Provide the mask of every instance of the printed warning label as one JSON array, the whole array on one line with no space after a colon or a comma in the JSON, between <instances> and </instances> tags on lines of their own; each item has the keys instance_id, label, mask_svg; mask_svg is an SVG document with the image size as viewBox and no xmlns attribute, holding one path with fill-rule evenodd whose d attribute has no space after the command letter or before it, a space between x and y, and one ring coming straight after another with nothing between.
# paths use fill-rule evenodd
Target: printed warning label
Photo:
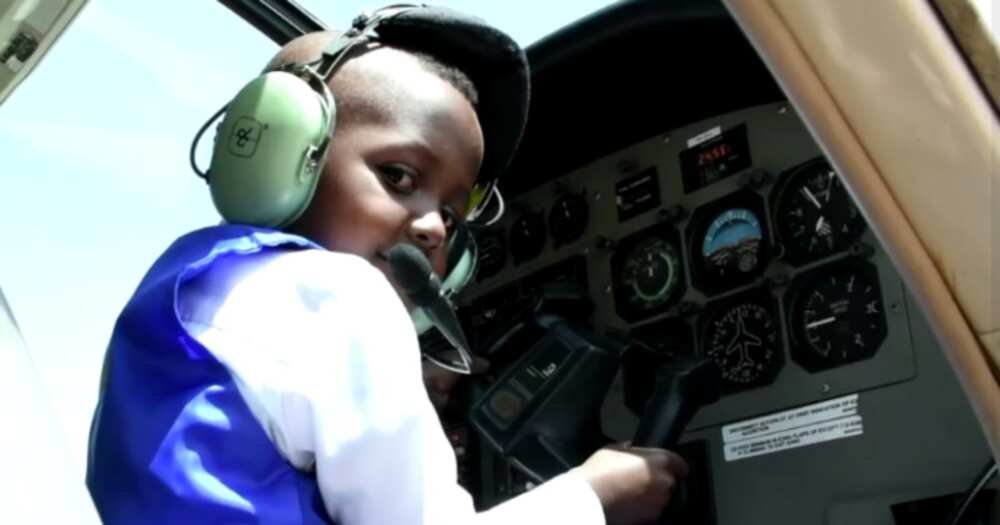
<instances>
[{"instance_id":1,"label":"printed warning label","mask_svg":"<svg viewBox=\"0 0 1000 525\"><path fill-rule=\"evenodd\" d=\"M848 396L724 426L722 432L725 460L731 461L863 434L862 418L858 413L858 394Z\"/></svg>"},{"instance_id":2,"label":"printed warning label","mask_svg":"<svg viewBox=\"0 0 1000 525\"><path fill-rule=\"evenodd\" d=\"M790 430L756 438L725 444L725 460L730 461L801 447L862 434L863 426L861 416L852 416L844 418Z\"/></svg>"}]
</instances>

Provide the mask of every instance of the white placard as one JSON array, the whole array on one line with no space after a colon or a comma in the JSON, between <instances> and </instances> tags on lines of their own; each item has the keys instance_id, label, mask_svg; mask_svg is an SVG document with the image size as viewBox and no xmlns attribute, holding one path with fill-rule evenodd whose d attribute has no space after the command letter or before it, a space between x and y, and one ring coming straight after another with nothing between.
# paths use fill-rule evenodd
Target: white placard
<instances>
[{"instance_id":1,"label":"white placard","mask_svg":"<svg viewBox=\"0 0 1000 525\"><path fill-rule=\"evenodd\" d=\"M722 437L725 444L771 434L835 419L857 414L858 394L852 394L847 396L797 408L727 425L722 428Z\"/></svg>"},{"instance_id":2,"label":"white placard","mask_svg":"<svg viewBox=\"0 0 1000 525\"><path fill-rule=\"evenodd\" d=\"M721 126L717 126L690 138L687 142L687 147L690 148L716 137L721 135Z\"/></svg>"},{"instance_id":3,"label":"white placard","mask_svg":"<svg viewBox=\"0 0 1000 525\"><path fill-rule=\"evenodd\" d=\"M733 461L752 457L849 437L863 434L862 416L855 415L776 433L724 444L724 455L726 461Z\"/></svg>"}]
</instances>

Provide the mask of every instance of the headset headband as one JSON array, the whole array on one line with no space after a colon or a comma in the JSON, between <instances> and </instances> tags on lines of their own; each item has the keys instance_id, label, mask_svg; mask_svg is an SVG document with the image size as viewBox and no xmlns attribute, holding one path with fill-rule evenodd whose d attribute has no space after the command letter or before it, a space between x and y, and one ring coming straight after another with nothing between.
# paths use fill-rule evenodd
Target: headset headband
<instances>
[{"instance_id":1,"label":"headset headband","mask_svg":"<svg viewBox=\"0 0 1000 525\"><path fill-rule=\"evenodd\" d=\"M328 80L337 66L352 48L361 43L378 40L376 29L384 21L411 9L422 7L416 4L395 4L380 9L371 14L360 14L352 23L352 27L332 41L323 52L319 65L316 69L321 78Z\"/></svg>"},{"instance_id":2,"label":"headset headband","mask_svg":"<svg viewBox=\"0 0 1000 525\"><path fill-rule=\"evenodd\" d=\"M357 45L380 40L377 30L383 22L414 9L427 8L427 4L407 4L401 3L387 6L370 13L363 13L354 19L350 28L329 43L318 60L309 64L291 63L281 67L309 80L321 79L324 85L319 89L326 90L325 85L348 54ZM465 220L474 221L478 219L489 205L495 200L502 201L496 183L496 178L492 177L484 183L476 183L469 199ZM487 224L495 223L503 212L503 207L501 203L494 215Z\"/></svg>"}]
</instances>

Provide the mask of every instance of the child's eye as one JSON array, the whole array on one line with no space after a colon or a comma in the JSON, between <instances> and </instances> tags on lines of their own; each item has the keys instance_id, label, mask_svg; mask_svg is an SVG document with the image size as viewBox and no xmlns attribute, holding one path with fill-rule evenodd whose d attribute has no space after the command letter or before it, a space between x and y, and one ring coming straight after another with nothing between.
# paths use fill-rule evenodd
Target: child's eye
<instances>
[{"instance_id":1,"label":"child's eye","mask_svg":"<svg viewBox=\"0 0 1000 525\"><path fill-rule=\"evenodd\" d=\"M441 214L445 227L450 235L455 229L457 220L454 212L451 208L447 207L442 209Z\"/></svg>"},{"instance_id":2,"label":"child's eye","mask_svg":"<svg viewBox=\"0 0 1000 525\"><path fill-rule=\"evenodd\" d=\"M415 171L405 166L399 165L384 165L379 167L379 172L382 179L392 190L398 193L405 194L411 193L415 190L417 173Z\"/></svg>"}]
</instances>

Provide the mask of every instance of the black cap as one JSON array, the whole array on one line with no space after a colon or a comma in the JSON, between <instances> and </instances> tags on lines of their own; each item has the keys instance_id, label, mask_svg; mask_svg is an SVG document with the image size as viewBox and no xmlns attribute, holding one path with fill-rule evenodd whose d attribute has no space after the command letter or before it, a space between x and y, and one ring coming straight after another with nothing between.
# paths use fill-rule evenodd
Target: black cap
<instances>
[{"instance_id":1,"label":"black cap","mask_svg":"<svg viewBox=\"0 0 1000 525\"><path fill-rule=\"evenodd\" d=\"M530 74L525 53L512 38L478 18L443 7L421 6L408 9L381 22L376 30L378 40L388 45L423 52L460 69L469 77L479 93L477 112L484 136L485 149L479 182L491 182L502 174L510 164L519 145L527 120L530 91Z\"/></svg>"}]
</instances>

